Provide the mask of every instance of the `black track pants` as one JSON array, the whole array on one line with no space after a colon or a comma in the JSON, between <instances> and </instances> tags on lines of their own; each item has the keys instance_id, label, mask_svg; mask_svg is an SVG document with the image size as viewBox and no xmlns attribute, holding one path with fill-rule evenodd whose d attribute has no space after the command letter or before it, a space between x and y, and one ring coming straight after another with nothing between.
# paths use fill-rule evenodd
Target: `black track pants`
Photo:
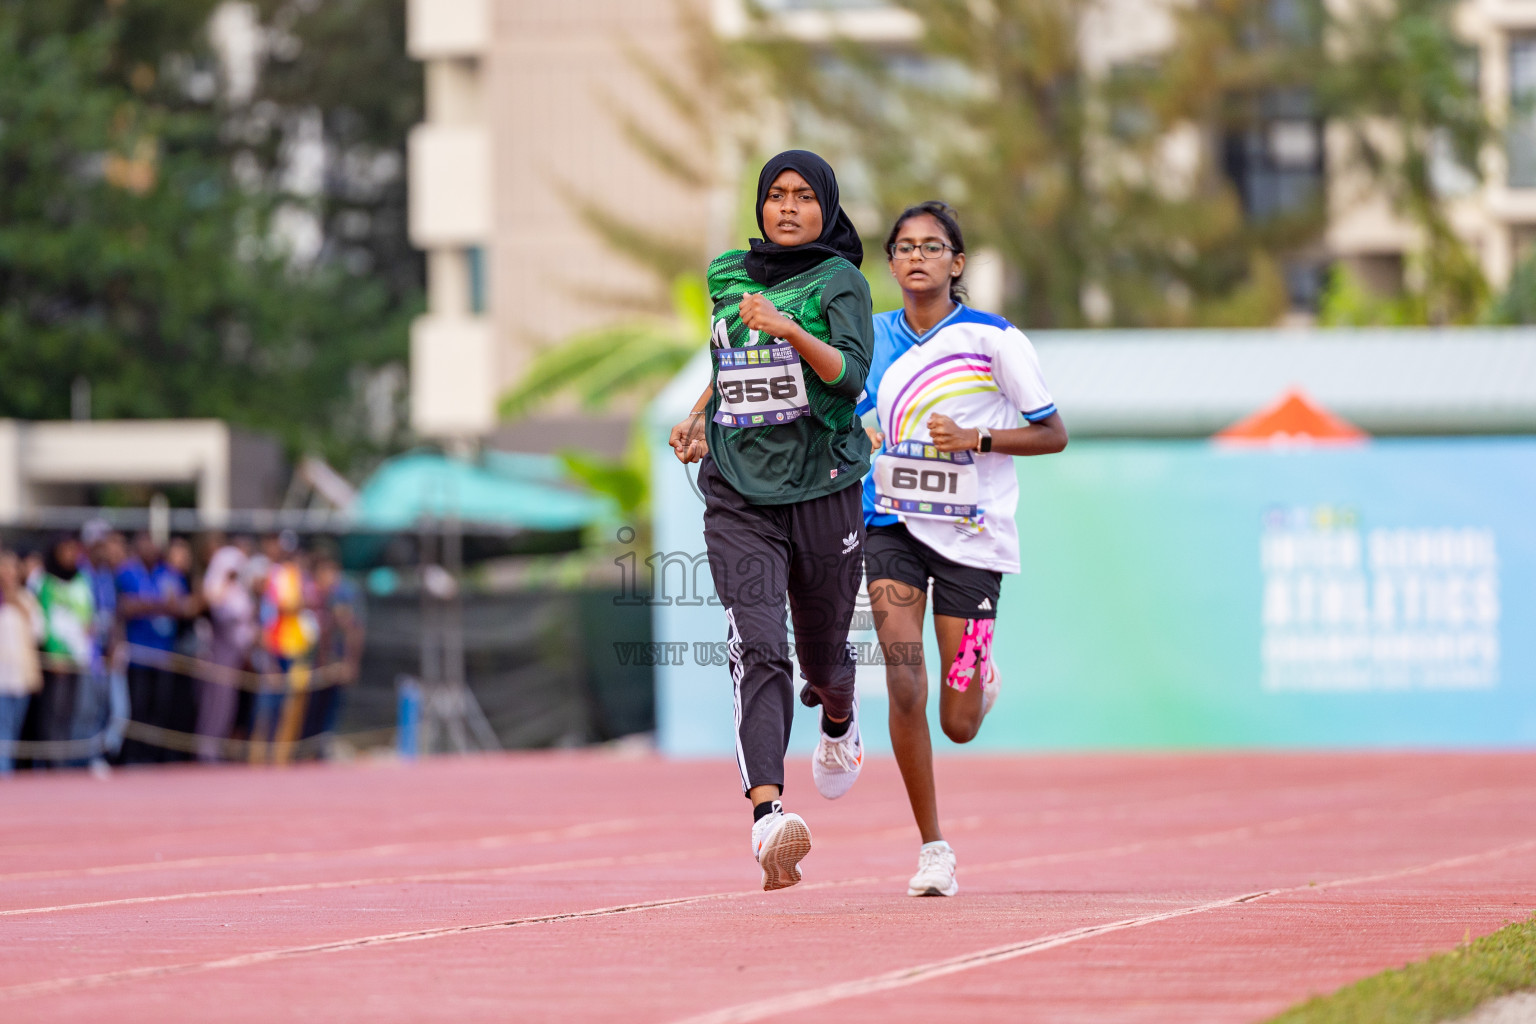
<instances>
[{"instance_id":1,"label":"black track pants","mask_svg":"<svg viewBox=\"0 0 1536 1024\"><path fill-rule=\"evenodd\" d=\"M855 663L846 640L862 574L863 526L861 488L855 484L819 498L787 505L753 505L726 482L708 456L699 469L699 487L706 500L704 535L715 588L726 614L729 663L733 681L737 758L744 790L766 784L784 785L783 763L792 725L794 692L785 613L786 593L794 632L794 651L807 682L800 699L809 706L822 705L834 720L849 715L854 697Z\"/></svg>"}]
</instances>

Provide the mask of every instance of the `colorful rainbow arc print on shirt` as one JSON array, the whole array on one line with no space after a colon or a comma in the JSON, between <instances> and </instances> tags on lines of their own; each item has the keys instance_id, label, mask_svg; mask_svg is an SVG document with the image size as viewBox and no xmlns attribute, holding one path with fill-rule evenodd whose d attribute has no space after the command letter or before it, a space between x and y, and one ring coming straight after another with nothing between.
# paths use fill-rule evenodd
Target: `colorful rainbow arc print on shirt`
<instances>
[{"instance_id":1,"label":"colorful rainbow arc print on shirt","mask_svg":"<svg viewBox=\"0 0 1536 1024\"><path fill-rule=\"evenodd\" d=\"M894 441L910 438L916 426L929 411L941 401L959 396L999 390L991 375L992 356L967 351L940 358L924 366L904 385L893 403L891 421L895 428L890 435Z\"/></svg>"}]
</instances>

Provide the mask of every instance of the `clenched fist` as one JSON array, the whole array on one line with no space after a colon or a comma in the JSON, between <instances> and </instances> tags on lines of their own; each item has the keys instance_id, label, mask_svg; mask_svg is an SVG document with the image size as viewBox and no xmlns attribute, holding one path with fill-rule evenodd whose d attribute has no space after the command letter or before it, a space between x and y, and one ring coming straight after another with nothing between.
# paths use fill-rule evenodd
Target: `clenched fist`
<instances>
[{"instance_id":1,"label":"clenched fist","mask_svg":"<svg viewBox=\"0 0 1536 1024\"><path fill-rule=\"evenodd\" d=\"M778 311L771 301L760 293L749 293L741 301L738 308L742 322L749 328L776 338L787 338L794 328L794 323Z\"/></svg>"},{"instance_id":2,"label":"clenched fist","mask_svg":"<svg viewBox=\"0 0 1536 1024\"><path fill-rule=\"evenodd\" d=\"M927 426L934 445L941 451L951 452L967 450L975 450L979 442L979 431L972 428L961 428L951 418L934 412L927 420Z\"/></svg>"}]
</instances>

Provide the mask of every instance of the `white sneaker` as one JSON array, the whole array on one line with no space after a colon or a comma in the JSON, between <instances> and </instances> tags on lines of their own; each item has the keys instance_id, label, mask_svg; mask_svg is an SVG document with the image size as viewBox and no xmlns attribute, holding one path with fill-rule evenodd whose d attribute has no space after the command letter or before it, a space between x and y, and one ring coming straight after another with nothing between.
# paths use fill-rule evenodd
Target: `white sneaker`
<instances>
[{"instance_id":1,"label":"white sneaker","mask_svg":"<svg viewBox=\"0 0 1536 1024\"><path fill-rule=\"evenodd\" d=\"M954 896L958 890L958 885L955 877L956 859L955 853L946 841L941 840L932 843L924 844L920 849L918 872L909 881L908 896Z\"/></svg>"},{"instance_id":2,"label":"white sneaker","mask_svg":"<svg viewBox=\"0 0 1536 1024\"><path fill-rule=\"evenodd\" d=\"M988 659L989 674L987 680L983 685L983 719L989 713L996 701L1000 687L1000 681L999 674L994 660Z\"/></svg>"},{"instance_id":3,"label":"white sneaker","mask_svg":"<svg viewBox=\"0 0 1536 1024\"><path fill-rule=\"evenodd\" d=\"M829 799L836 799L847 793L860 774L862 763L862 745L858 723L857 700L851 710L848 728L842 737L832 738L822 733L812 759L813 780L820 794Z\"/></svg>"},{"instance_id":4,"label":"white sneaker","mask_svg":"<svg viewBox=\"0 0 1536 1024\"><path fill-rule=\"evenodd\" d=\"M788 887L801 881L802 876L797 864L809 853L811 846L811 834L804 820L797 814L783 812L781 802L773 801L773 811L754 822L752 830L753 853L763 870L762 885L765 892Z\"/></svg>"}]
</instances>

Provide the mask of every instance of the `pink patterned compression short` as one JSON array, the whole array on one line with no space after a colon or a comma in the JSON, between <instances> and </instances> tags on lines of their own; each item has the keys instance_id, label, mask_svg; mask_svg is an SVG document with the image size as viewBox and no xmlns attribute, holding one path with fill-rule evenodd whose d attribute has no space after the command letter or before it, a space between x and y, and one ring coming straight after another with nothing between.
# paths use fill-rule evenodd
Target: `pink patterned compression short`
<instances>
[{"instance_id":1,"label":"pink patterned compression short","mask_svg":"<svg viewBox=\"0 0 1536 1024\"><path fill-rule=\"evenodd\" d=\"M968 619L960 648L948 671L945 685L963 693L973 679L980 680L985 678L983 674L989 662L994 633L995 619Z\"/></svg>"}]
</instances>

